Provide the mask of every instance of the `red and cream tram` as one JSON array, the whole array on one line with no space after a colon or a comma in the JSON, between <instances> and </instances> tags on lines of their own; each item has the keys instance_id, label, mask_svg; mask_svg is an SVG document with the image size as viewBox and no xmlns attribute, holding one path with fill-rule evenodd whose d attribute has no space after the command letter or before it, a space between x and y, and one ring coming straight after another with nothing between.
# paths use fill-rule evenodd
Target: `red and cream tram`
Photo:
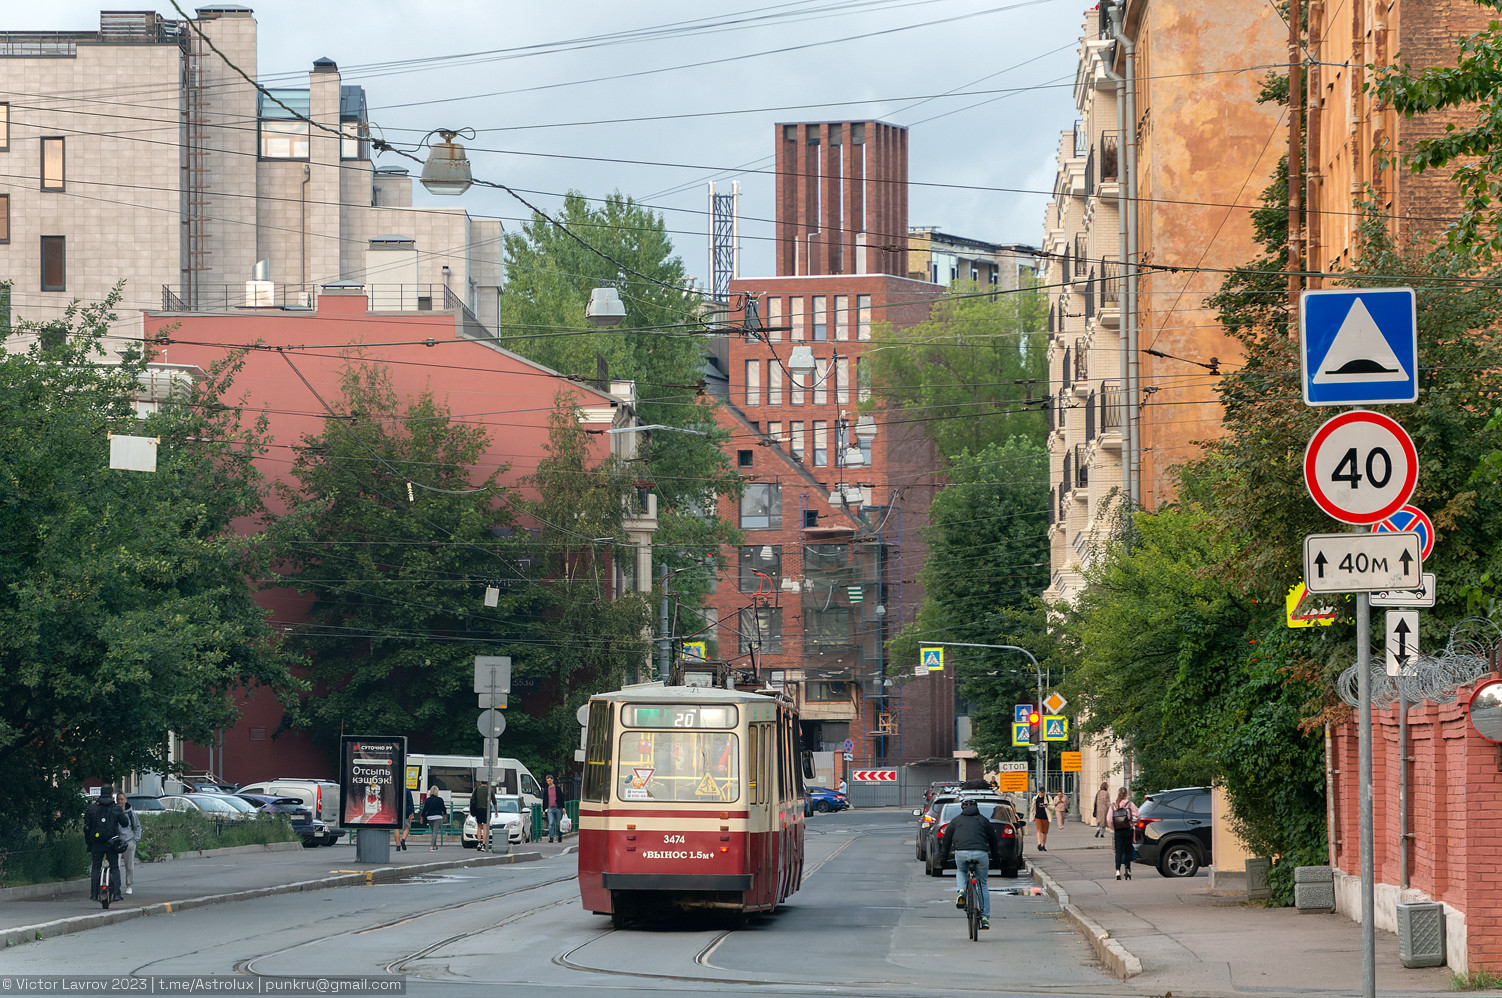
<instances>
[{"instance_id":1,"label":"red and cream tram","mask_svg":"<svg viewBox=\"0 0 1502 998\"><path fill-rule=\"evenodd\" d=\"M583 786L579 808L579 883L584 908L598 914L610 914L617 926L634 916L697 908L750 912L772 910L800 887L803 864L803 757L798 748L797 713L787 701L769 695L701 687L671 687L653 683L595 696L588 705Z\"/></svg>"}]
</instances>

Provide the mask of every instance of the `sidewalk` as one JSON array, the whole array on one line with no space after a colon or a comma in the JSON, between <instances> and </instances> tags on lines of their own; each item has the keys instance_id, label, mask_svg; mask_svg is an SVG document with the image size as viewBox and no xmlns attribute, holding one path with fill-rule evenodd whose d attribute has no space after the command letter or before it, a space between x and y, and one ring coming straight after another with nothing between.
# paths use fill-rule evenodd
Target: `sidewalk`
<instances>
[{"instance_id":1,"label":"sidewalk","mask_svg":"<svg viewBox=\"0 0 1502 998\"><path fill-rule=\"evenodd\" d=\"M1111 838L1094 838L1094 827L1071 820L1048 834L1048 852L1038 853L1030 824L1026 850L1035 878L1056 897L1067 919L1086 937L1110 972L1156 994L1317 993L1356 994L1362 983L1361 927L1343 914L1302 914L1292 908L1268 908L1239 894L1211 894L1206 870L1186 879L1164 878L1155 869L1135 863L1132 881L1115 881ZM1410 969L1399 963L1395 934L1376 931L1376 985L1379 993L1432 995L1448 991L1452 973L1447 967Z\"/></svg>"},{"instance_id":2,"label":"sidewalk","mask_svg":"<svg viewBox=\"0 0 1502 998\"><path fill-rule=\"evenodd\" d=\"M534 861L573 849L572 837L562 845L534 842L515 845L510 853L476 853L452 841L431 852L426 838L413 837L406 852L392 851L390 864L356 863L354 847L344 840L334 846L303 849L300 844L236 847L158 863L136 863L134 892L106 910L88 899L88 879L0 890L0 949L43 938L76 932L123 920L252 897L396 880L455 867L480 867Z\"/></svg>"}]
</instances>

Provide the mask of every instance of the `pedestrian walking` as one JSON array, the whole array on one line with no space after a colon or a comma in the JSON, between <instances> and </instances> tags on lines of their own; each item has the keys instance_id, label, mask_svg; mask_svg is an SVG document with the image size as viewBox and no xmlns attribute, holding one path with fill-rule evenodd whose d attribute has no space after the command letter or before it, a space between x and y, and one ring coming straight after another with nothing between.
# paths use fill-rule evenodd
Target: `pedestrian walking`
<instances>
[{"instance_id":1,"label":"pedestrian walking","mask_svg":"<svg viewBox=\"0 0 1502 998\"><path fill-rule=\"evenodd\" d=\"M547 841L552 842L556 841L562 843L562 834L560 828L563 805L562 791L556 784L553 775L549 774L545 777L544 802L547 818Z\"/></svg>"},{"instance_id":2,"label":"pedestrian walking","mask_svg":"<svg viewBox=\"0 0 1502 998\"><path fill-rule=\"evenodd\" d=\"M1108 816L1111 802L1111 798L1108 787L1108 782L1103 780L1095 796L1092 815L1096 823L1095 838L1104 837L1108 825Z\"/></svg>"},{"instance_id":3,"label":"pedestrian walking","mask_svg":"<svg viewBox=\"0 0 1502 998\"><path fill-rule=\"evenodd\" d=\"M1046 843L1050 827L1049 814L1049 796L1046 789L1039 791L1034 803L1034 816L1039 852L1046 851Z\"/></svg>"},{"instance_id":4,"label":"pedestrian walking","mask_svg":"<svg viewBox=\"0 0 1502 998\"><path fill-rule=\"evenodd\" d=\"M1137 808L1130 799L1126 787L1120 787L1115 802L1111 805L1110 820L1114 838L1115 880L1131 880L1131 866L1135 845L1135 828L1139 813Z\"/></svg>"},{"instance_id":5,"label":"pedestrian walking","mask_svg":"<svg viewBox=\"0 0 1502 998\"><path fill-rule=\"evenodd\" d=\"M125 793L117 793L116 801L127 819L127 824L120 834L126 845L125 851L121 854L121 863L123 875L123 893L127 895L133 894L133 879L137 847L143 831L138 814L130 805Z\"/></svg>"},{"instance_id":6,"label":"pedestrian walking","mask_svg":"<svg viewBox=\"0 0 1502 998\"><path fill-rule=\"evenodd\" d=\"M115 791L112 783L101 787L98 797L86 809L84 821L84 838L86 847L91 855L91 901L99 901L101 867L107 858L110 877L111 900L120 900L120 889L118 855L114 847L128 821L115 800Z\"/></svg>"},{"instance_id":7,"label":"pedestrian walking","mask_svg":"<svg viewBox=\"0 0 1502 998\"><path fill-rule=\"evenodd\" d=\"M477 825L477 851L490 851L489 832L490 806L490 789L487 783L481 782L475 789L471 796L469 810Z\"/></svg>"},{"instance_id":8,"label":"pedestrian walking","mask_svg":"<svg viewBox=\"0 0 1502 998\"><path fill-rule=\"evenodd\" d=\"M443 824L445 820L447 809L444 801L439 794L439 789L436 784L429 788L428 793L424 800L422 813L424 821L430 828L432 834L430 851L437 851Z\"/></svg>"},{"instance_id":9,"label":"pedestrian walking","mask_svg":"<svg viewBox=\"0 0 1502 998\"><path fill-rule=\"evenodd\" d=\"M848 783L846 779L842 777L838 786L838 793L842 796L848 796Z\"/></svg>"},{"instance_id":10,"label":"pedestrian walking","mask_svg":"<svg viewBox=\"0 0 1502 998\"><path fill-rule=\"evenodd\" d=\"M412 790L404 787L403 792L404 796L400 824L395 836L396 848L400 851L407 851L407 841L410 836L412 823L416 816L416 809Z\"/></svg>"},{"instance_id":11,"label":"pedestrian walking","mask_svg":"<svg viewBox=\"0 0 1502 998\"><path fill-rule=\"evenodd\" d=\"M1052 802L1054 813L1058 827L1062 829L1068 809L1068 797L1061 789L1054 797Z\"/></svg>"}]
</instances>

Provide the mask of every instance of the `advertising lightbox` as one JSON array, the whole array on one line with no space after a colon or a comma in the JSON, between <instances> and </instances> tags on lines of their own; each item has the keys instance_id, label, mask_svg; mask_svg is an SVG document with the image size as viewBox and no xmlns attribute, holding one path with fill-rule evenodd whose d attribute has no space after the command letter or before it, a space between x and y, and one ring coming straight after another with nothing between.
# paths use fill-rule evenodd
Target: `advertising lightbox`
<instances>
[{"instance_id":1,"label":"advertising lightbox","mask_svg":"<svg viewBox=\"0 0 1502 998\"><path fill-rule=\"evenodd\" d=\"M400 827L402 805L405 782L406 737L387 737L343 736L341 740L340 793L340 824L345 827L395 830Z\"/></svg>"}]
</instances>

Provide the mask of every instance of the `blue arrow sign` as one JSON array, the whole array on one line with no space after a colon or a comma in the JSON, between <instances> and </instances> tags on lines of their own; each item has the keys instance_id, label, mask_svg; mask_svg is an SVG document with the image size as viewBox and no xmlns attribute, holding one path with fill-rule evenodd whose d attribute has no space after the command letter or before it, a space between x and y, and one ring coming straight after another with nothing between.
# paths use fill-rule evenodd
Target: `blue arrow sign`
<instances>
[{"instance_id":1,"label":"blue arrow sign","mask_svg":"<svg viewBox=\"0 0 1502 998\"><path fill-rule=\"evenodd\" d=\"M1301 369L1305 404L1313 406L1411 403L1417 399L1417 331L1414 292L1410 287L1375 289L1329 289L1302 292L1300 300Z\"/></svg>"}]
</instances>

